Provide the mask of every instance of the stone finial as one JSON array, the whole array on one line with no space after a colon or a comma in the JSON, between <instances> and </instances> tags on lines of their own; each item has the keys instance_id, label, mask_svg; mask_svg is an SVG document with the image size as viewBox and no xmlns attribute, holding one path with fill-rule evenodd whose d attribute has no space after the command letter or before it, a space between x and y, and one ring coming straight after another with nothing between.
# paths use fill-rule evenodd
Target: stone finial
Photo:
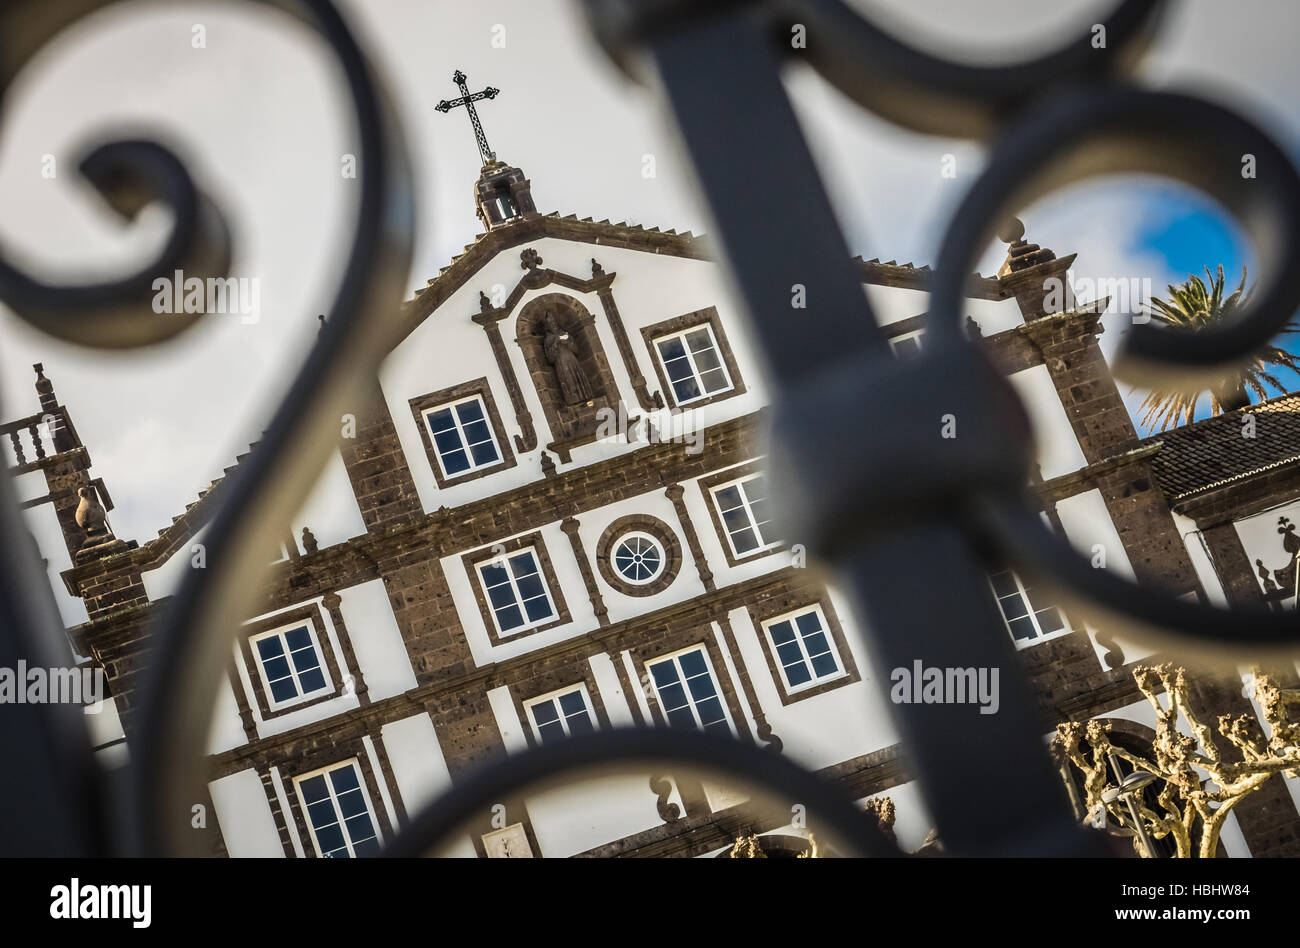
<instances>
[{"instance_id":1,"label":"stone finial","mask_svg":"<svg viewBox=\"0 0 1300 948\"><path fill-rule=\"evenodd\" d=\"M37 376L35 386L38 396L53 396L53 386L51 381L44 375L42 363L35 363L33 366Z\"/></svg>"},{"instance_id":2,"label":"stone finial","mask_svg":"<svg viewBox=\"0 0 1300 948\"><path fill-rule=\"evenodd\" d=\"M1029 243L1024 240L1025 228L1023 222L1013 216L1002 226L997 235L998 239L1009 244L1008 254L998 272L999 278L1056 259L1055 253L1049 249L1043 248L1036 244Z\"/></svg>"},{"instance_id":3,"label":"stone finial","mask_svg":"<svg viewBox=\"0 0 1300 948\"><path fill-rule=\"evenodd\" d=\"M485 292L480 291L480 309L482 313L486 313L490 312L494 309L491 300Z\"/></svg>"},{"instance_id":4,"label":"stone finial","mask_svg":"<svg viewBox=\"0 0 1300 948\"><path fill-rule=\"evenodd\" d=\"M528 270L533 270L542 265L543 260L534 248L526 248L521 253L521 269Z\"/></svg>"},{"instance_id":5,"label":"stone finial","mask_svg":"<svg viewBox=\"0 0 1300 948\"><path fill-rule=\"evenodd\" d=\"M541 466L544 477L552 477L556 472L556 464L547 451L541 451Z\"/></svg>"},{"instance_id":6,"label":"stone finial","mask_svg":"<svg viewBox=\"0 0 1300 948\"><path fill-rule=\"evenodd\" d=\"M592 274L593 279L604 275L606 270L597 262L595 258L591 258Z\"/></svg>"},{"instance_id":7,"label":"stone finial","mask_svg":"<svg viewBox=\"0 0 1300 948\"><path fill-rule=\"evenodd\" d=\"M304 551L308 554L315 554L318 550L318 541L308 527L303 527L302 532L302 544Z\"/></svg>"}]
</instances>

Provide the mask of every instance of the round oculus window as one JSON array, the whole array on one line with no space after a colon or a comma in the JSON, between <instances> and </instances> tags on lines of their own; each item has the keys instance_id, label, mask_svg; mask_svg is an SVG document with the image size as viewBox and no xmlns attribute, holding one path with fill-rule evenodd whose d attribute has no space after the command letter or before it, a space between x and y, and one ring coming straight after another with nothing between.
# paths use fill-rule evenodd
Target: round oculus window
<instances>
[{"instance_id":1,"label":"round oculus window","mask_svg":"<svg viewBox=\"0 0 1300 948\"><path fill-rule=\"evenodd\" d=\"M641 532L631 532L621 537L613 547L611 558L613 566L622 579L633 585L643 585L654 581L664 572L666 556L662 546L658 540L649 534Z\"/></svg>"}]
</instances>

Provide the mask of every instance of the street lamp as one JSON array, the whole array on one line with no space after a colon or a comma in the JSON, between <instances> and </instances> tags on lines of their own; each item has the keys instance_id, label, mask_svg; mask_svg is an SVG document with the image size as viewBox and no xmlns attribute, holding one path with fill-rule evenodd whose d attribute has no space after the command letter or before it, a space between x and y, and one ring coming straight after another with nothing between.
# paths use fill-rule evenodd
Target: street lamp
<instances>
[{"instance_id":1,"label":"street lamp","mask_svg":"<svg viewBox=\"0 0 1300 948\"><path fill-rule=\"evenodd\" d=\"M1144 770L1136 770L1123 778L1118 786L1107 789L1102 795L1102 801L1108 806L1122 800L1126 803L1134 823L1136 833L1141 843L1143 854L1146 858L1154 858L1153 846L1148 836L1135 799L1148 786L1157 779L1156 775Z\"/></svg>"}]
</instances>

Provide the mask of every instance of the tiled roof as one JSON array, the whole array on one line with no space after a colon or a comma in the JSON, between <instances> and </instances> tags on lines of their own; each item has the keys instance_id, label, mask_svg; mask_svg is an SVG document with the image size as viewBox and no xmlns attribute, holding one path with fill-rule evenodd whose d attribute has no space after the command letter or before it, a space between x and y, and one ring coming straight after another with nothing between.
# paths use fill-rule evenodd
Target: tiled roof
<instances>
[{"instance_id":1,"label":"tiled roof","mask_svg":"<svg viewBox=\"0 0 1300 948\"><path fill-rule=\"evenodd\" d=\"M1251 406L1247 409L1203 420L1150 437L1145 443L1162 443L1153 463L1162 491L1173 501L1300 460L1300 393L1285 395ZM1246 437L1243 416L1248 413L1254 415L1254 437Z\"/></svg>"}]
</instances>

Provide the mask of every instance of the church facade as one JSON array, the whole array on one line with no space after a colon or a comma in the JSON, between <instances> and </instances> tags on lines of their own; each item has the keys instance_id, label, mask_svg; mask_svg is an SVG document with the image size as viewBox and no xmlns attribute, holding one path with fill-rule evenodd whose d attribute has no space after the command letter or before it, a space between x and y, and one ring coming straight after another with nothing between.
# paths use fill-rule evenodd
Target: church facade
<instances>
[{"instance_id":1,"label":"church facade","mask_svg":"<svg viewBox=\"0 0 1300 948\"><path fill-rule=\"evenodd\" d=\"M915 850L930 828L886 707L889 671L870 667L861 627L794 538L775 532L764 471L762 436L767 399L761 366L706 240L687 234L537 212L526 175L489 155L473 193L483 232L403 307L407 330L341 434L339 449L269 572L263 610L244 625L225 678L209 743L209 846L214 855L306 857L367 856L421 808L482 762L587 730L671 725L722 733L790 757L861 800L887 794L897 803L899 842ZM1140 440L1098 346L1102 302L1049 313L1049 288L1073 263L1019 237L998 275L971 281L967 324L1025 401L1040 449L1034 486L1052 528L1084 551L1105 550L1108 569L1206 602L1293 601L1300 498L1300 430L1293 396L1250 407L1262 435L1244 448L1232 415ZM128 540L112 534L112 499L43 367L37 366L37 413L4 424L34 534L47 561L74 654L104 672L113 698L91 724L107 772L127 757L145 629L183 570L195 568L221 479L153 539ZM753 832L777 851L803 845L800 826L754 825L731 792L681 775L647 773L574 791L489 802L454 852L475 857L713 855ZM1104 717L1138 739L1155 721L1129 675L1133 663L1153 656L1058 608L1005 568L988 582L1038 695L1044 724ZM900 359L925 347L928 269L859 259L862 284ZM1231 856L1300 854L1300 789L1281 776L1241 805L1222 841ZM1250 711L1237 673L1197 677L1197 693L1215 714Z\"/></svg>"}]
</instances>

